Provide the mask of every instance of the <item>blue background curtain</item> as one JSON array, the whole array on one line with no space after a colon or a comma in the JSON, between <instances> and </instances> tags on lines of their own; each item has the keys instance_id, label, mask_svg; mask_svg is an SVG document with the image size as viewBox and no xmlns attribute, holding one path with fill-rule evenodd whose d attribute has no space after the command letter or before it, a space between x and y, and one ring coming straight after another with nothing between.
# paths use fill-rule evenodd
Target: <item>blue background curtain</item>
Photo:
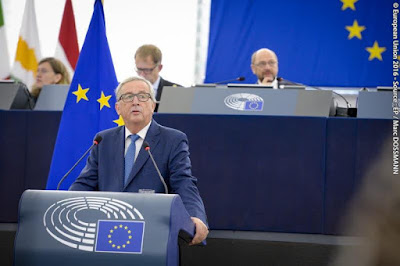
<instances>
[{"instance_id":1,"label":"blue background curtain","mask_svg":"<svg viewBox=\"0 0 400 266\"><path fill-rule=\"evenodd\" d=\"M248 0L242 1L220 0L213 0L211 6L210 30L208 56L205 83L210 83L242 76L246 77L245 83L256 83L256 77L252 74L250 66L252 52L264 47L272 49L277 53L279 61L279 76L293 81L310 85L329 86L365 86L392 85L392 16L393 2L388 0L360 0L354 3L355 10L348 8L342 9L344 3L339 0L308 0L302 1L294 0L278 1ZM365 49L373 46L375 40L380 47L387 48L382 54L382 61L376 58L369 60L370 53ZM355 19L360 26L367 27L361 33L361 39L354 37L349 39L349 31L344 27L353 25Z\"/></svg>"}]
</instances>

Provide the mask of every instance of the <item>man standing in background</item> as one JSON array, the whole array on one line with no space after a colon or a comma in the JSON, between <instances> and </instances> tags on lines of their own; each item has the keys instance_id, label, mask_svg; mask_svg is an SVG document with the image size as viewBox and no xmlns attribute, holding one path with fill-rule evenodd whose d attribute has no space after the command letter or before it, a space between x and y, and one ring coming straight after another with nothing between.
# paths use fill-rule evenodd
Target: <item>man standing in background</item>
<instances>
[{"instance_id":1,"label":"man standing in background","mask_svg":"<svg viewBox=\"0 0 400 266\"><path fill-rule=\"evenodd\" d=\"M154 88L156 97L156 101L160 101L161 96L162 92L164 86L181 86L177 84L166 80L162 78L159 74L163 67L162 62L162 54L160 49L154 45L150 44L146 44L138 48L135 54L135 59L136 71L138 75L144 78L150 82ZM155 112L158 108L157 105Z\"/></svg>"}]
</instances>

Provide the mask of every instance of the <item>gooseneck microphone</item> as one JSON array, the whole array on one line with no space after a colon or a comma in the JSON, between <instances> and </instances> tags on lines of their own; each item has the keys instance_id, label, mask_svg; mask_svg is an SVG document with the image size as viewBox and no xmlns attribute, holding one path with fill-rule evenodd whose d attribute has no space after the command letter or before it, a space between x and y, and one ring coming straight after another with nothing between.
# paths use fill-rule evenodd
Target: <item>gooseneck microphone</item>
<instances>
[{"instance_id":1,"label":"gooseneck microphone","mask_svg":"<svg viewBox=\"0 0 400 266\"><path fill-rule=\"evenodd\" d=\"M332 93L342 98L346 104L346 107L339 107L338 104L335 108L335 116L354 117L358 116L357 115L357 108L352 108L348 100L342 95L332 90ZM323 89L314 86L309 86L317 90L321 90Z\"/></svg>"},{"instance_id":2,"label":"gooseneck microphone","mask_svg":"<svg viewBox=\"0 0 400 266\"><path fill-rule=\"evenodd\" d=\"M332 90L332 93L339 96L340 97L345 101L347 108L351 108L350 105L350 104L346 98L342 95ZM317 90L322 90L321 88L313 86L307 86L313 88Z\"/></svg>"},{"instance_id":3,"label":"gooseneck microphone","mask_svg":"<svg viewBox=\"0 0 400 266\"><path fill-rule=\"evenodd\" d=\"M163 185L165 190L165 194L168 194L168 188L162 175L161 174L159 169L154 159L150 150L150 148L149 144L145 141L144 140L143 145L144 149L148 152L151 159L156 170Z\"/></svg>"},{"instance_id":4,"label":"gooseneck microphone","mask_svg":"<svg viewBox=\"0 0 400 266\"><path fill-rule=\"evenodd\" d=\"M333 90L331 90L333 94L338 96L343 99L346 104L346 108L337 106L335 108L335 115L338 116L343 116L356 117L357 113L357 108L352 108L349 102L342 94L338 93ZM301 86L313 88L313 89L322 91L324 90L320 88L315 86L305 85L300 83L296 83L296 84ZM278 88L284 88L285 85L280 86L280 82L284 81L283 80L283 78L279 77L277 77L278 84Z\"/></svg>"},{"instance_id":5,"label":"gooseneck microphone","mask_svg":"<svg viewBox=\"0 0 400 266\"><path fill-rule=\"evenodd\" d=\"M93 143L89 148L82 156L72 167L63 177L59 182L57 186L57 189L58 191L62 183L66 178L79 163L87 154L88 152L92 150L94 146L96 146L102 141L102 137L99 135L97 135L93 141Z\"/></svg>"},{"instance_id":6,"label":"gooseneck microphone","mask_svg":"<svg viewBox=\"0 0 400 266\"><path fill-rule=\"evenodd\" d=\"M244 81L245 79L245 77L241 76L239 77L238 77L234 79L226 80L213 83L217 85L218 84L220 84L227 83L235 81Z\"/></svg>"},{"instance_id":7,"label":"gooseneck microphone","mask_svg":"<svg viewBox=\"0 0 400 266\"><path fill-rule=\"evenodd\" d=\"M283 80L283 78L281 77L276 77L278 84L278 89L280 89L280 84Z\"/></svg>"}]
</instances>

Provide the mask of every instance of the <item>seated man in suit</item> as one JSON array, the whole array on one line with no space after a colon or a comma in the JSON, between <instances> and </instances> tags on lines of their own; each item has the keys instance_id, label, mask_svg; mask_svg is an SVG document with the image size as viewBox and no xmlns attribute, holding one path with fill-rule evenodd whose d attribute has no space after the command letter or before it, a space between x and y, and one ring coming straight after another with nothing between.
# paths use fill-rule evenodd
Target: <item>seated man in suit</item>
<instances>
[{"instance_id":1,"label":"seated man in suit","mask_svg":"<svg viewBox=\"0 0 400 266\"><path fill-rule=\"evenodd\" d=\"M155 103L154 91L150 82L140 77L131 77L120 83L116 90L117 101L115 107L118 114L122 116L125 126L109 129L98 133L102 138L102 142L91 151L85 167L69 190L91 190L125 192L136 192L140 189L152 189L156 192L165 193L164 186L148 154L142 147L145 140L151 148L154 158L167 185L169 191L180 195L184 204L196 227L196 234L190 244L198 244L207 237L208 232L205 209L197 187L197 179L192 175L187 136L183 133L177 130L159 125L153 118Z\"/></svg>"},{"instance_id":2,"label":"seated man in suit","mask_svg":"<svg viewBox=\"0 0 400 266\"><path fill-rule=\"evenodd\" d=\"M261 85L271 86L275 89L280 88L280 85L298 85L298 84L284 79L277 76L278 72L278 59L274 51L266 48L262 48L253 53L251 60L251 66L252 72L258 77L257 83Z\"/></svg>"},{"instance_id":3,"label":"seated man in suit","mask_svg":"<svg viewBox=\"0 0 400 266\"><path fill-rule=\"evenodd\" d=\"M156 101L160 101L161 96L162 92L164 86L181 86L177 84L166 80L162 78L159 74L163 67L162 62L162 54L160 49L154 45L149 44L143 45L136 50L135 57L136 71L138 75L144 78L149 81L152 85L155 92L155 97ZM157 113L158 105L155 110Z\"/></svg>"}]
</instances>

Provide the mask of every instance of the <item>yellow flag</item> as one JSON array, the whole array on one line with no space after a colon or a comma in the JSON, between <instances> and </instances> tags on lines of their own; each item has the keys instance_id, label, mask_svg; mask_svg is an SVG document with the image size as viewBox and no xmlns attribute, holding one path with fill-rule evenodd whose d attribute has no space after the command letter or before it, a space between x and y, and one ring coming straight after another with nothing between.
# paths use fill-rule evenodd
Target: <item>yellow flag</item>
<instances>
[{"instance_id":1,"label":"yellow flag","mask_svg":"<svg viewBox=\"0 0 400 266\"><path fill-rule=\"evenodd\" d=\"M23 20L20 32L16 53L15 60L11 73L12 78L19 80L26 84L30 89L34 81L36 74L38 63L41 59L40 42L39 44L38 30L36 21L36 17L34 0L27 0L26 3L23 18Z\"/></svg>"}]
</instances>

